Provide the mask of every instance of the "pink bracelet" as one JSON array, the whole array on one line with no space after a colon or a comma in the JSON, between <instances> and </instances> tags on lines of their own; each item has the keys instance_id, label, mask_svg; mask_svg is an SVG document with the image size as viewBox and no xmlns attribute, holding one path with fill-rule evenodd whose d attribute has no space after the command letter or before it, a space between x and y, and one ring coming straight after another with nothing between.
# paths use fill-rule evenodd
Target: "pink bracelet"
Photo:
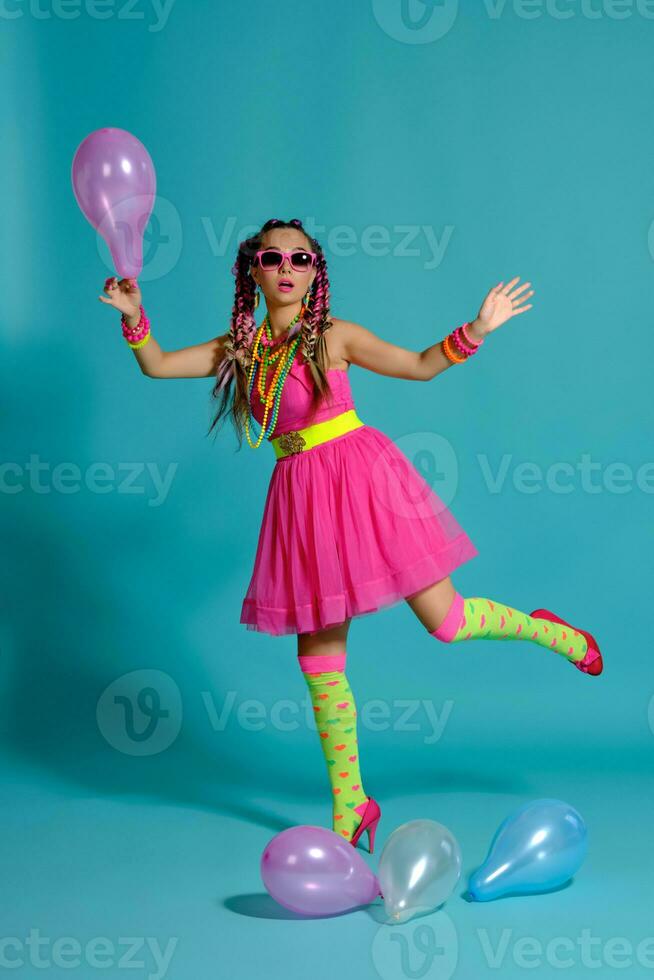
<instances>
[{"instance_id":1,"label":"pink bracelet","mask_svg":"<svg viewBox=\"0 0 654 980\"><path fill-rule=\"evenodd\" d=\"M139 342L149 333L150 327L150 322L142 305L140 307L140 318L138 323L135 328L131 328L127 325L125 314L121 315L122 332L124 337L130 344Z\"/></svg>"},{"instance_id":2,"label":"pink bracelet","mask_svg":"<svg viewBox=\"0 0 654 980\"><path fill-rule=\"evenodd\" d=\"M446 355L450 360L454 360L454 350L456 349L461 356L455 359L460 364L476 353L478 349L484 341L482 340L477 342L472 340L466 331L466 327L469 326L469 321L451 331L447 341L452 345L451 352L445 351Z\"/></svg>"},{"instance_id":3,"label":"pink bracelet","mask_svg":"<svg viewBox=\"0 0 654 980\"><path fill-rule=\"evenodd\" d=\"M463 356L466 359L476 353L476 347L471 347L465 344L462 339L462 332L460 327L457 327L451 334L452 341L454 345Z\"/></svg>"},{"instance_id":4,"label":"pink bracelet","mask_svg":"<svg viewBox=\"0 0 654 980\"><path fill-rule=\"evenodd\" d=\"M454 330L451 335L454 344L466 359L476 353L483 341L475 342L471 340L465 329L469 324L467 322ZM467 345L462 339L463 336L467 342Z\"/></svg>"},{"instance_id":5,"label":"pink bracelet","mask_svg":"<svg viewBox=\"0 0 654 980\"><path fill-rule=\"evenodd\" d=\"M484 341L483 337L480 341L476 342L470 338L465 328L471 324L468 322L465 322L460 328L463 335L468 343L472 345L475 349L482 345Z\"/></svg>"},{"instance_id":6,"label":"pink bracelet","mask_svg":"<svg viewBox=\"0 0 654 980\"><path fill-rule=\"evenodd\" d=\"M148 324L149 321L142 305L140 307L140 319L136 326L132 328L129 327L126 321L126 316L123 312L121 316L121 322L124 335L130 334L134 334L142 330L144 326Z\"/></svg>"},{"instance_id":7,"label":"pink bracelet","mask_svg":"<svg viewBox=\"0 0 654 980\"><path fill-rule=\"evenodd\" d=\"M473 355L476 351L476 350L465 345L460 338L460 328L456 328L451 334L452 341L462 355L466 358Z\"/></svg>"}]
</instances>

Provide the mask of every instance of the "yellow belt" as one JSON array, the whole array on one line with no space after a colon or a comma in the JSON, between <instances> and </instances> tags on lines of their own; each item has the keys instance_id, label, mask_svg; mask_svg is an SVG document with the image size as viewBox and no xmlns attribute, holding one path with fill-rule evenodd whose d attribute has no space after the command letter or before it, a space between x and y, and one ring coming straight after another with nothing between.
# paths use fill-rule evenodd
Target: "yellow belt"
<instances>
[{"instance_id":1,"label":"yellow belt","mask_svg":"<svg viewBox=\"0 0 654 980\"><path fill-rule=\"evenodd\" d=\"M355 409L350 409L330 419L296 430L290 431L270 440L277 458L280 458L306 450L364 425L358 416Z\"/></svg>"}]
</instances>

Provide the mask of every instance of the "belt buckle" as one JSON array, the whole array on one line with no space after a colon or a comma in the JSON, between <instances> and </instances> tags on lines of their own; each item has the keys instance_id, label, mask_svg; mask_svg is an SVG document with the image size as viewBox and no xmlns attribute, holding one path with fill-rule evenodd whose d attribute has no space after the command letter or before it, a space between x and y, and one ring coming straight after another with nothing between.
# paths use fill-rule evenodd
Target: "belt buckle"
<instances>
[{"instance_id":1,"label":"belt buckle","mask_svg":"<svg viewBox=\"0 0 654 980\"><path fill-rule=\"evenodd\" d=\"M283 434L279 438L279 446L285 454L296 454L302 451L307 442L296 429Z\"/></svg>"}]
</instances>

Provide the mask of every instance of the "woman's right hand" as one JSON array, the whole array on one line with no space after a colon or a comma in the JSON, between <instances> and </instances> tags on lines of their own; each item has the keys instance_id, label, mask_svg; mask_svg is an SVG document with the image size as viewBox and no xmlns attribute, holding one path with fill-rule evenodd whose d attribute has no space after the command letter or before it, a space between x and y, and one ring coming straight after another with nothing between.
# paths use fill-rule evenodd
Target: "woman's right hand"
<instances>
[{"instance_id":1,"label":"woman's right hand","mask_svg":"<svg viewBox=\"0 0 654 980\"><path fill-rule=\"evenodd\" d=\"M127 278L119 280L115 277L110 277L105 281L104 290L105 296L101 295L97 298L102 302L113 307L126 316L136 318L140 317L140 308L142 301L142 296L136 280Z\"/></svg>"}]
</instances>

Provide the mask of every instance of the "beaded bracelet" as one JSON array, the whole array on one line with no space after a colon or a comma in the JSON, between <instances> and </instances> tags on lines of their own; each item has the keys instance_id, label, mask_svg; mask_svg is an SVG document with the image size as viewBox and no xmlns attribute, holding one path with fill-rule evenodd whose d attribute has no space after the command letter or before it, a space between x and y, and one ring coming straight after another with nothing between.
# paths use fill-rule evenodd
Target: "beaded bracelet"
<instances>
[{"instance_id":1,"label":"beaded bracelet","mask_svg":"<svg viewBox=\"0 0 654 980\"><path fill-rule=\"evenodd\" d=\"M143 306L140 306L140 319L136 326L130 327L127 323L125 314L122 313L121 320L123 336L128 340L139 340L146 334L149 328L149 320L144 310Z\"/></svg>"},{"instance_id":2,"label":"beaded bracelet","mask_svg":"<svg viewBox=\"0 0 654 980\"><path fill-rule=\"evenodd\" d=\"M462 328L457 328L452 332L451 336L455 346L464 357L471 356L476 352L478 345L471 346L470 342L465 343L462 338L468 336L463 332Z\"/></svg>"},{"instance_id":3,"label":"beaded bracelet","mask_svg":"<svg viewBox=\"0 0 654 980\"><path fill-rule=\"evenodd\" d=\"M142 305L140 307L140 318L138 323L134 328L130 328L127 323L124 312L121 317L122 331L123 335L129 346L133 349L139 349L147 343L150 337L150 322Z\"/></svg>"},{"instance_id":4,"label":"beaded bracelet","mask_svg":"<svg viewBox=\"0 0 654 980\"><path fill-rule=\"evenodd\" d=\"M469 321L457 328L453 332L441 341L442 347L445 356L453 363L462 363L477 352L478 348L484 343L484 340L476 341L472 340L466 331L466 327L469 326Z\"/></svg>"},{"instance_id":5,"label":"beaded bracelet","mask_svg":"<svg viewBox=\"0 0 654 980\"><path fill-rule=\"evenodd\" d=\"M134 350L141 349L149 340L151 335L149 331L143 340L139 342L135 343L129 343L129 346Z\"/></svg>"},{"instance_id":6,"label":"beaded bracelet","mask_svg":"<svg viewBox=\"0 0 654 980\"><path fill-rule=\"evenodd\" d=\"M458 356L452 343L451 334L443 339L441 343L443 351L447 358L453 363L462 363L467 359L467 355Z\"/></svg>"},{"instance_id":7,"label":"beaded bracelet","mask_svg":"<svg viewBox=\"0 0 654 980\"><path fill-rule=\"evenodd\" d=\"M481 341L475 341L470 338L465 328L470 325L468 321L459 328L466 340L472 347L477 348L482 345L484 341L483 337Z\"/></svg>"}]
</instances>

